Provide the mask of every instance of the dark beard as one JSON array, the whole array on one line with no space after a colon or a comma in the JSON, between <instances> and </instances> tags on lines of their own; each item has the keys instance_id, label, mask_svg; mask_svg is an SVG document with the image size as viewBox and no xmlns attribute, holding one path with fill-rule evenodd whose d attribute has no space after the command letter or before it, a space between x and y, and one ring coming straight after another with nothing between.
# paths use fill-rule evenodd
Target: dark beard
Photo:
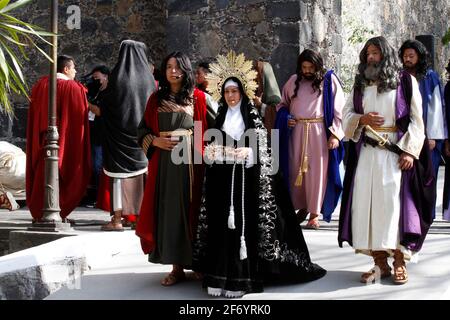
<instances>
[{"instance_id":1,"label":"dark beard","mask_svg":"<svg viewBox=\"0 0 450 320\"><path fill-rule=\"evenodd\" d=\"M304 75L306 74L301 74L302 78L309 81L312 81L316 79L316 75L314 74L310 74Z\"/></svg>"},{"instance_id":2,"label":"dark beard","mask_svg":"<svg viewBox=\"0 0 450 320\"><path fill-rule=\"evenodd\" d=\"M378 80L381 69L379 64L370 64L368 65L367 65L364 71L364 76L367 80L374 81Z\"/></svg>"},{"instance_id":3,"label":"dark beard","mask_svg":"<svg viewBox=\"0 0 450 320\"><path fill-rule=\"evenodd\" d=\"M409 73L411 74L415 74L416 72L416 66L408 66L404 65L404 69Z\"/></svg>"}]
</instances>

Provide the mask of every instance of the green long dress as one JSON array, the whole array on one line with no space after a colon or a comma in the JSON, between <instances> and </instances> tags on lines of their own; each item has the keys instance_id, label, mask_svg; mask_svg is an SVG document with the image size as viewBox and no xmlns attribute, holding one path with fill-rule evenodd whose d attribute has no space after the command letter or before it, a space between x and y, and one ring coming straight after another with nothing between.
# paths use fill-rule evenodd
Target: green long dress
<instances>
[{"instance_id":1,"label":"green long dress","mask_svg":"<svg viewBox=\"0 0 450 320\"><path fill-rule=\"evenodd\" d=\"M156 179L155 200L156 235L155 233L156 245L154 250L149 256L149 261L153 263L172 264L177 264L186 267L191 266L192 262L192 244L189 235L189 213L190 191L189 165L187 163L175 164L172 160L172 153L183 155L181 149L186 150L187 145L187 141L186 137L181 137L180 143L171 151L161 150L160 154L158 175ZM160 132L167 131L173 131L177 129L192 129L194 125L193 117L186 113L182 112L158 112L159 128Z\"/></svg>"}]
</instances>

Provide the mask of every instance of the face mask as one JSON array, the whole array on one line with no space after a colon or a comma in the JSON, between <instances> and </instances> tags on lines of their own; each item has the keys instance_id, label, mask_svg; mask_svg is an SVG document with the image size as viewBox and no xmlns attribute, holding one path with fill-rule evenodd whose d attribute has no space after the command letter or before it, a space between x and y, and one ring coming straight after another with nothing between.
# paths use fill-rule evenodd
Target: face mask
<instances>
[{"instance_id":1,"label":"face mask","mask_svg":"<svg viewBox=\"0 0 450 320\"><path fill-rule=\"evenodd\" d=\"M88 100L90 100L95 99L100 89L101 85L100 80L91 78L87 85L88 91Z\"/></svg>"}]
</instances>

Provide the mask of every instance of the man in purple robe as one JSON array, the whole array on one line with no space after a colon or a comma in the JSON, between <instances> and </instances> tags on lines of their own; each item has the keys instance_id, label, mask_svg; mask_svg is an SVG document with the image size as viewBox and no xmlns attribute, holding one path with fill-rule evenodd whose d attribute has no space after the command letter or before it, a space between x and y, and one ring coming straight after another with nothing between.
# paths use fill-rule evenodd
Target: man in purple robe
<instances>
[{"instance_id":1,"label":"man in purple robe","mask_svg":"<svg viewBox=\"0 0 450 320\"><path fill-rule=\"evenodd\" d=\"M389 255L394 257L394 271L392 278L395 284L403 284L408 281L405 260L413 260L422 246L426 234L431 223L432 205L435 196L433 185L433 176L429 148L422 148L426 141L424 124L422 117L422 101L417 81L406 72L400 72L401 67L395 51L384 37L376 37L368 40L360 54L360 60L353 90L343 110L343 126L346 137L349 138L349 156L346 171L340 217L338 242L340 246L346 240L357 252L373 256L375 267L368 272L362 274L360 281L364 283L374 282L377 278L391 277L391 269L387 262Z\"/></svg>"},{"instance_id":2,"label":"man in purple robe","mask_svg":"<svg viewBox=\"0 0 450 320\"><path fill-rule=\"evenodd\" d=\"M447 132L447 124L442 86L438 75L431 67L429 54L425 46L420 42L416 40L408 40L404 42L399 50L399 56L406 71L417 79L422 99L423 118L425 126L425 130L432 156L433 170L437 182L438 171L442 156L444 141L448 137ZM433 220L436 214L433 211Z\"/></svg>"}]
</instances>

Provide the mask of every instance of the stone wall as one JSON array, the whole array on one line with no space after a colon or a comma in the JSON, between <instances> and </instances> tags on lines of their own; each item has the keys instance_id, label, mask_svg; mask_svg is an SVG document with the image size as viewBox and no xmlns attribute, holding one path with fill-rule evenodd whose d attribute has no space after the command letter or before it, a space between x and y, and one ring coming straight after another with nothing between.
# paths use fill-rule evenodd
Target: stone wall
<instances>
[{"instance_id":1,"label":"stone wall","mask_svg":"<svg viewBox=\"0 0 450 320\"><path fill-rule=\"evenodd\" d=\"M58 53L72 55L76 60L77 77L88 73L95 65L104 64L112 69L117 61L119 46L122 39L132 39L146 43L149 49L149 56L158 62L158 58L166 54L165 39L166 5L165 1L117 0L59 0L59 7L59 48ZM23 148L25 147L26 124L28 102L25 97L14 97L15 118L11 120L4 115L0 114L0 139L9 141ZM44 27L48 30L50 26L50 0L35 0L19 12L18 17L25 21ZM30 60L24 63L24 73L30 88L37 79L49 72L49 63L36 51L31 51L29 55ZM81 20L80 29L69 29L67 22L72 13L66 11L70 5L77 5L81 10ZM48 53L49 47L42 46Z\"/></svg>"},{"instance_id":2,"label":"stone wall","mask_svg":"<svg viewBox=\"0 0 450 320\"><path fill-rule=\"evenodd\" d=\"M249 0L169 0L168 4L167 51L180 50L188 53L194 64L204 58L212 58L220 54L224 54L231 49L245 53L246 57L253 59L261 59L271 62L281 89L291 74L295 73L297 56L305 48L311 48L321 51L328 65L334 68L338 63L338 56L341 52L341 1L323 0L279 0L275 1Z\"/></svg>"},{"instance_id":3,"label":"stone wall","mask_svg":"<svg viewBox=\"0 0 450 320\"><path fill-rule=\"evenodd\" d=\"M59 18L60 16L59 30L62 35L59 41L59 52L75 56L79 75L86 74L93 66L101 63L112 67L116 61L120 40L128 37L145 42L149 47L150 54L158 65L164 55L173 50L180 50L189 54L194 65L203 58L212 58L231 49L245 53L248 58L258 58L271 62L281 88L291 74L295 73L296 59L301 50L308 47L319 50L323 55L328 66L335 67L339 65L339 55L342 49L341 42L341 0L168 0L164 1L112 0L60 0ZM28 103L23 97L15 98L16 117L12 121L0 115L0 139L6 139L21 147L25 146L26 120ZM36 0L21 13L21 18L47 28L49 27L49 0ZM48 73L48 62L35 52L30 54L30 61L25 64L25 73L30 86L42 75ZM71 5L78 5L81 10L81 29L68 30L66 22L70 16L66 9Z\"/></svg>"},{"instance_id":4,"label":"stone wall","mask_svg":"<svg viewBox=\"0 0 450 320\"><path fill-rule=\"evenodd\" d=\"M334 68L343 79L348 91L351 86L354 70L362 44L371 36L384 34L396 48L405 40L420 34L432 34L435 39L435 65L440 75L444 75L443 67L450 56L450 46L443 48L440 40L449 26L450 5L447 0L418 1L392 0L379 1L363 0L164 0L60 0L60 52L75 56L79 75L87 73L94 65L101 63L113 67L117 58L120 39L131 38L145 42L149 48L149 53L158 65L166 54L174 50L184 51L190 56L194 65L204 58L212 58L233 49L238 52L244 52L248 58L257 58L269 61L272 65L281 88L291 74L295 73L297 55L306 47L320 51L327 67ZM0 114L0 139L10 141L21 147L25 147L26 120L28 103L24 97L15 98L16 119L10 120ZM20 18L48 28L50 0L35 0L21 13ZM48 62L35 52L31 52L29 61L25 63L25 74L30 86L42 75L48 73ZM68 30L66 22L68 18L67 8L74 4L81 8L81 29Z\"/></svg>"},{"instance_id":5,"label":"stone wall","mask_svg":"<svg viewBox=\"0 0 450 320\"><path fill-rule=\"evenodd\" d=\"M354 66L359 60L358 55L365 41L372 36L384 35L395 48L399 48L406 39L413 39L418 35L432 35L434 39L435 54L434 59L434 68L441 74L441 78L445 79L445 67L450 57L450 46L443 47L441 39L450 26L448 18L450 14L450 3L445 0L422 1L418 0L382 1L360 0L343 0L343 54L342 58L343 76L348 89L355 71Z\"/></svg>"}]
</instances>

